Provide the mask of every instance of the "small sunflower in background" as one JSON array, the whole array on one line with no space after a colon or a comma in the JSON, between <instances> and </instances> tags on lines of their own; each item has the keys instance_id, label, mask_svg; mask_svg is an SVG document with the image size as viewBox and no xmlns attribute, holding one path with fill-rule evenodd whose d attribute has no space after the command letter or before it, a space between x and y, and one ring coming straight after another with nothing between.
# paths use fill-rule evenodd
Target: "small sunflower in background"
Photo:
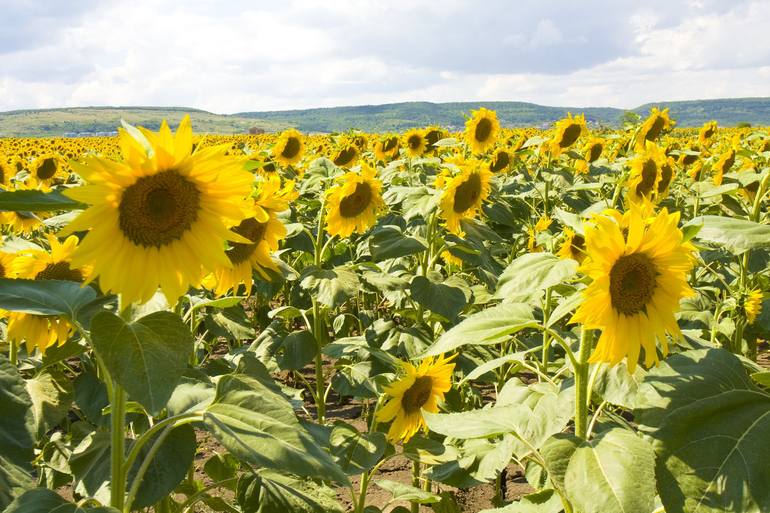
<instances>
[{"instance_id":1,"label":"small sunflower in background","mask_svg":"<svg viewBox=\"0 0 770 513\"><path fill-rule=\"evenodd\" d=\"M363 233L374 225L378 216L386 207L382 197L382 183L376 176L376 170L364 162L361 167L360 173L348 172L335 179L335 185L326 192L326 231L333 236L348 237L353 233Z\"/></svg>"},{"instance_id":2,"label":"small sunflower in background","mask_svg":"<svg viewBox=\"0 0 770 513\"><path fill-rule=\"evenodd\" d=\"M581 136L588 131L585 118L583 114L573 117L569 112L567 117L557 122L554 129L554 134L551 139L548 146L553 157L558 157L564 151L576 143Z\"/></svg>"},{"instance_id":3,"label":"small sunflower in background","mask_svg":"<svg viewBox=\"0 0 770 513\"><path fill-rule=\"evenodd\" d=\"M728 150L721 154L716 163L712 167L713 181L714 185L718 186L722 184L724 174L728 172L734 164L736 159L736 152L735 148L729 148Z\"/></svg>"},{"instance_id":4,"label":"small sunflower in background","mask_svg":"<svg viewBox=\"0 0 770 513\"><path fill-rule=\"evenodd\" d=\"M302 134L297 129L288 129L281 133L276 142L272 150L274 160L286 167L295 165L300 162L304 153L305 146Z\"/></svg>"},{"instance_id":5,"label":"small sunflower in background","mask_svg":"<svg viewBox=\"0 0 770 513\"><path fill-rule=\"evenodd\" d=\"M381 138L374 144L374 153L377 160L381 162L386 163L396 158L398 155L400 145L398 136L394 135L390 135Z\"/></svg>"},{"instance_id":6,"label":"small sunflower in background","mask_svg":"<svg viewBox=\"0 0 770 513\"><path fill-rule=\"evenodd\" d=\"M711 145L714 140L717 133L717 122L713 120L712 121L706 122L701 128L699 132L698 141L700 146L707 148Z\"/></svg>"},{"instance_id":7,"label":"small sunflower in background","mask_svg":"<svg viewBox=\"0 0 770 513\"><path fill-rule=\"evenodd\" d=\"M434 151L438 148L435 146L437 142L449 136L448 135L447 131L439 127L435 126L431 126L424 130L424 136L426 140L427 146L427 151Z\"/></svg>"},{"instance_id":8,"label":"small sunflower in background","mask_svg":"<svg viewBox=\"0 0 770 513\"><path fill-rule=\"evenodd\" d=\"M354 143L346 143L348 144L341 145L333 156L332 161L336 166L344 168L349 168L355 165L360 156L360 150Z\"/></svg>"},{"instance_id":9,"label":"small sunflower in background","mask_svg":"<svg viewBox=\"0 0 770 513\"><path fill-rule=\"evenodd\" d=\"M461 171L454 176L440 175L442 180L436 182L444 189L439 204L441 215L445 222L447 229L451 232L458 235L462 233L459 222L464 218L473 218L481 207L483 202L490 193L490 180L492 175L487 166L476 160L468 160L460 167Z\"/></svg>"},{"instance_id":10,"label":"small sunflower in background","mask_svg":"<svg viewBox=\"0 0 770 513\"><path fill-rule=\"evenodd\" d=\"M12 178L16 175L16 171L14 163L1 154L0 155L0 187L7 188L10 183L11 178Z\"/></svg>"},{"instance_id":11,"label":"small sunflower in background","mask_svg":"<svg viewBox=\"0 0 770 513\"><path fill-rule=\"evenodd\" d=\"M424 359L417 367L407 362L402 363L403 376L389 386L384 387L384 391L389 398L382 408L376 412L376 421L384 423L392 421L387 434L388 439L393 443L400 441L406 442L410 439L421 429L427 429L421 410L433 413L438 412L439 405L444 399L445 394L451 389L452 376L455 365L452 361L456 355L448 357L442 355Z\"/></svg>"},{"instance_id":12,"label":"small sunflower in background","mask_svg":"<svg viewBox=\"0 0 770 513\"><path fill-rule=\"evenodd\" d=\"M673 127L674 123L669 116L669 109L666 108L661 111L656 107L652 107L649 117L644 121L636 135L635 146L636 151L644 151L645 147L648 142L655 142L661 135L664 131L668 131Z\"/></svg>"},{"instance_id":13,"label":"small sunflower in background","mask_svg":"<svg viewBox=\"0 0 770 513\"><path fill-rule=\"evenodd\" d=\"M585 225L586 258L579 269L593 281L583 293L583 300L570 322L582 323L585 329L602 329L598 343L589 361L616 364L626 357L629 372L633 373L643 347L646 367L659 362L656 341L665 356L668 352L668 335L675 341L682 338L675 316L681 298L690 296L694 293L687 282L687 277L694 265L694 247L683 239L683 235L678 226L679 212L669 213L665 208L655 214L650 203L640 206L632 204L630 211L623 214L614 210L594 217Z\"/></svg>"},{"instance_id":14,"label":"small sunflower in background","mask_svg":"<svg viewBox=\"0 0 770 513\"><path fill-rule=\"evenodd\" d=\"M563 228L564 239L556 255L563 259L571 259L581 263L585 258L586 254L585 237L581 234L577 233L569 227Z\"/></svg>"},{"instance_id":15,"label":"small sunflower in background","mask_svg":"<svg viewBox=\"0 0 770 513\"><path fill-rule=\"evenodd\" d=\"M471 117L466 121L465 128L464 137L467 144L473 153L478 154L483 154L496 143L500 130L500 124L498 120L496 112L482 107L482 108L471 112Z\"/></svg>"},{"instance_id":16,"label":"small sunflower in background","mask_svg":"<svg viewBox=\"0 0 770 513\"><path fill-rule=\"evenodd\" d=\"M232 266L225 252L227 241L246 243L250 241L228 229L246 217L247 199L252 190L253 175L245 170L243 159L226 157L227 145L193 149L192 131L189 116L184 116L174 136L165 120L157 134L144 129L121 129L119 135L123 161L114 161L100 157L89 157L74 166L87 185L66 190L65 195L90 206L63 230L64 234L83 231L87 233L72 257L76 267L93 266L92 278L98 277L101 288L121 295L123 304L147 302L159 287L171 305L192 286L198 286L205 275L221 266Z\"/></svg>"},{"instance_id":17,"label":"small sunflower in background","mask_svg":"<svg viewBox=\"0 0 770 513\"><path fill-rule=\"evenodd\" d=\"M66 181L68 174L62 161L56 154L49 153L40 156L30 165L30 179L34 187L39 189L48 190L56 184Z\"/></svg>"},{"instance_id":18,"label":"small sunflower in background","mask_svg":"<svg viewBox=\"0 0 770 513\"><path fill-rule=\"evenodd\" d=\"M11 264L11 274L13 278L39 280L59 280L83 282L90 270L73 268L71 259L78 243L78 237L71 235L62 243L53 235L47 235L50 250L25 250L16 254ZM36 315L20 312L9 312L7 334L10 341L16 344L24 342L29 354L36 348L43 354L49 347L66 342L74 329L70 322L61 317Z\"/></svg>"},{"instance_id":19,"label":"small sunflower in background","mask_svg":"<svg viewBox=\"0 0 770 513\"><path fill-rule=\"evenodd\" d=\"M582 151L583 159L577 160L575 167L576 172L579 174L588 174L589 170L589 165L600 158L604 149L606 142L604 139L597 137L593 137L583 146Z\"/></svg>"},{"instance_id":20,"label":"small sunflower in background","mask_svg":"<svg viewBox=\"0 0 770 513\"><path fill-rule=\"evenodd\" d=\"M743 309L745 313L748 324L753 324L756 320L762 310L763 292L758 289L754 289L746 294L743 301Z\"/></svg>"},{"instance_id":21,"label":"small sunflower in background","mask_svg":"<svg viewBox=\"0 0 770 513\"><path fill-rule=\"evenodd\" d=\"M11 211L0 212L0 225L6 225L10 227L10 231L16 235L31 236L36 230L43 228L43 220L51 214L47 212ZM30 184L31 180L24 182L16 182L10 185L7 190L11 191L30 190L33 188Z\"/></svg>"},{"instance_id":22,"label":"small sunflower in background","mask_svg":"<svg viewBox=\"0 0 770 513\"><path fill-rule=\"evenodd\" d=\"M668 159L662 149L655 144L648 142L645 146L645 150L634 159L631 164L631 171L628 182L628 190L627 197L630 202L640 203L644 200L655 200L657 196L662 177L662 170L664 166L668 164Z\"/></svg>"},{"instance_id":23,"label":"small sunflower in background","mask_svg":"<svg viewBox=\"0 0 770 513\"><path fill-rule=\"evenodd\" d=\"M512 162L512 158L511 154L508 150L504 149L499 149L495 151L495 152L489 165L489 170L496 173L504 171L509 169Z\"/></svg>"},{"instance_id":24,"label":"small sunflower in background","mask_svg":"<svg viewBox=\"0 0 770 513\"><path fill-rule=\"evenodd\" d=\"M537 234L547 231L552 223L552 219L547 216L541 216L538 220L536 224L528 229L528 251L534 253L543 251L543 248L537 244Z\"/></svg>"},{"instance_id":25,"label":"small sunflower in background","mask_svg":"<svg viewBox=\"0 0 770 513\"><path fill-rule=\"evenodd\" d=\"M417 129L412 129L403 134L403 145L409 157L420 157L427 151L427 142L423 130Z\"/></svg>"}]
</instances>

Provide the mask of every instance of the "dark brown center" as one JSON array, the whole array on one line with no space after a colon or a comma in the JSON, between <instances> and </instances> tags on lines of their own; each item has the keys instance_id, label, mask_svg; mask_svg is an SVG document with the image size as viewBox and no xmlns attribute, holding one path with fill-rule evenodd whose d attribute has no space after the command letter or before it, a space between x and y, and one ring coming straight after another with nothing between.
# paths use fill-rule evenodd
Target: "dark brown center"
<instances>
[{"instance_id":1,"label":"dark brown center","mask_svg":"<svg viewBox=\"0 0 770 513\"><path fill-rule=\"evenodd\" d=\"M372 193L370 185L365 182L356 184L356 188L353 193L343 198L340 202L340 213L342 217L347 218L355 217L362 213L370 204L372 197Z\"/></svg>"},{"instance_id":2,"label":"dark brown center","mask_svg":"<svg viewBox=\"0 0 770 513\"><path fill-rule=\"evenodd\" d=\"M581 133L581 126L576 123L572 123L564 129L559 145L562 148L566 148L572 146L576 142L579 137Z\"/></svg>"},{"instance_id":3,"label":"dark brown center","mask_svg":"<svg viewBox=\"0 0 770 513\"><path fill-rule=\"evenodd\" d=\"M656 180L658 171L657 165L654 159L650 158L644 162L642 169L642 178L640 182L636 187L636 194L640 196L648 196L652 190Z\"/></svg>"},{"instance_id":4,"label":"dark brown center","mask_svg":"<svg viewBox=\"0 0 770 513\"><path fill-rule=\"evenodd\" d=\"M357 148L354 146L349 146L339 152L334 160L334 164L338 166L344 166L350 163L356 157L357 153Z\"/></svg>"},{"instance_id":5,"label":"dark brown center","mask_svg":"<svg viewBox=\"0 0 770 513\"><path fill-rule=\"evenodd\" d=\"M35 280L61 280L81 282L83 279L82 273L76 269L71 269L68 262L60 262L49 264L42 270L35 275Z\"/></svg>"},{"instance_id":6,"label":"dark brown center","mask_svg":"<svg viewBox=\"0 0 770 513\"><path fill-rule=\"evenodd\" d=\"M495 159L493 163L491 168L493 172L498 172L504 169L509 165L510 161L510 156L506 151L501 151L496 154Z\"/></svg>"},{"instance_id":7,"label":"dark brown center","mask_svg":"<svg viewBox=\"0 0 770 513\"><path fill-rule=\"evenodd\" d=\"M646 140L653 141L658 138L663 128L665 121L662 116L656 116L652 124L645 137Z\"/></svg>"},{"instance_id":8,"label":"dark brown center","mask_svg":"<svg viewBox=\"0 0 770 513\"><path fill-rule=\"evenodd\" d=\"M415 151L419 149L421 147L423 139L419 134L413 134L408 138L407 143L410 149L415 150Z\"/></svg>"},{"instance_id":9,"label":"dark brown center","mask_svg":"<svg viewBox=\"0 0 770 513\"><path fill-rule=\"evenodd\" d=\"M591 146L589 154L589 158L588 160L589 162L593 162L599 158L600 157L603 150L603 147L601 143L596 143Z\"/></svg>"},{"instance_id":10,"label":"dark brown center","mask_svg":"<svg viewBox=\"0 0 770 513\"><path fill-rule=\"evenodd\" d=\"M612 307L617 311L628 316L633 315L644 310L652 299L656 286L656 278L657 272L653 261L643 253L633 253L633 254L620 257L613 266L610 272L610 292Z\"/></svg>"},{"instance_id":11,"label":"dark brown center","mask_svg":"<svg viewBox=\"0 0 770 513\"><path fill-rule=\"evenodd\" d=\"M481 193L481 179L479 173L471 173L467 180L458 186L455 191L453 206L453 210L457 213L462 213L469 209L475 205Z\"/></svg>"},{"instance_id":12,"label":"dark brown center","mask_svg":"<svg viewBox=\"0 0 770 513\"><path fill-rule=\"evenodd\" d=\"M295 137L289 137L281 153L281 156L288 159L292 159L298 155L300 148L300 141Z\"/></svg>"},{"instance_id":13,"label":"dark brown center","mask_svg":"<svg viewBox=\"0 0 770 513\"><path fill-rule=\"evenodd\" d=\"M260 222L253 218L249 218L242 221L237 227L233 228L234 232L254 242L249 244L245 243L231 243L231 247L225 252L233 264L238 264L249 259L254 250L264 237L267 227L267 223Z\"/></svg>"},{"instance_id":14,"label":"dark brown center","mask_svg":"<svg viewBox=\"0 0 770 513\"><path fill-rule=\"evenodd\" d=\"M475 129L474 136L475 140L482 143L487 141L492 131L492 121L486 118L481 118L478 122Z\"/></svg>"},{"instance_id":15,"label":"dark brown center","mask_svg":"<svg viewBox=\"0 0 770 513\"><path fill-rule=\"evenodd\" d=\"M57 170L57 167L55 159L50 157L44 159L42 163L38 167L36 173L37 177L42 180L50 179L54 176Z\"/></svg>"},{"instance_id":16,"label":"dark brown center","mask_svg":"<svg viewBox=\"0 0 770 513\"><path fill-rule=\"evenodd\" d=\"M433 382L431 376L422 376L415 379L415 382L404 393L401 400L402 407L407 414L419 412L422 407L429 399L431 395Z\"/></svg>"}]
</instances>

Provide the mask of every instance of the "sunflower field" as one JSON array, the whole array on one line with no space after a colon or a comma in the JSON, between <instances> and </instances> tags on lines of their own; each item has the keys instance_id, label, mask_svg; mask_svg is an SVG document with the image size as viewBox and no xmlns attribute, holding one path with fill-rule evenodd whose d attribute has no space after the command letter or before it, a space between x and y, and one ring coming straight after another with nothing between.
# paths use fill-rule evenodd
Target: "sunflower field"
<instances>
[{"instance_id":1,"label":"sunflower field","mask_svg":"<svg viewBox=\"0 0 770 513\"><path fill-rule=\"evenodd\" d=\"M590 128L582 115L568 116L547 130L501 128L495 112L482 108L469 114L463 133L432 126L403 133L275 134L224 136L194 134L188 117L173 132L164 121L157 132L123 123L116 138L0 139L0 509L8 513L207 512L251 513L316 512L656 513L769 512L770 493L770 131L759 128L676 128L667 110L652 109L647 118L619 129Z\"/></svg>"}]
</instances>

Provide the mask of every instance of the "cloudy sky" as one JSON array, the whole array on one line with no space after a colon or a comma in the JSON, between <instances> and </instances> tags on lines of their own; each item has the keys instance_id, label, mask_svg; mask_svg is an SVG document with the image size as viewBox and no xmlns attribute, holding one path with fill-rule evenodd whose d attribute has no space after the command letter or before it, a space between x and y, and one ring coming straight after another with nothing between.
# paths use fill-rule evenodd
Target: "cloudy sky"
<instances>
[{"instance_id":1,"label":"cloudy sky","mask_svg":"<svg viewBox=\"0 0 770 513\"><path fill-rule=\"evenodd\" d=\"M412 101L519 100L559 106L611 106L629 108L651 101L770 95L770 0L647 0L643 2L616 0L483 0L330 0L326 1L186 0L0 0L0 110L93 105L148 105L196 107L220 113Z\"/></svg>"}]
</instances>

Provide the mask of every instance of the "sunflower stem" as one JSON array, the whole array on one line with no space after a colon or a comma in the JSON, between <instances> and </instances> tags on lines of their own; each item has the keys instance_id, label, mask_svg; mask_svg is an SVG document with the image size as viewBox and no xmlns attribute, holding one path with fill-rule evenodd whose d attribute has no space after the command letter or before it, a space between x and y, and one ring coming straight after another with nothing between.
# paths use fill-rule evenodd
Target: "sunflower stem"
<instances>
[{"instance_id":1,"label":"sunflower stem","mask_svg":"<svg viewBox=\"0 0 770 513\"><path fill-rule=\"evenodd\" d=\"M322 349L324 341L322 331L324 324L321 318L321 309L315 297L312 302L313 306L313 317L314 335L316 342L315 368L316 388L315 396L317 411L317 420L319 424L323 424L325 420L325 385L323 371Z\"/></svg>"},{"instance_id":2,"label":"sunflower stem","mask_svg":"<svg viewBox=\"0 0 770 513\"><path fill-rule=\"evenodd\" d=\"M419 489L420 487L420 462L416 460L413 461L413 465L412 486ZM411 507L410 509L411 513L419 513L419 503L415 502L411 502Z\"/></svg>"},{"instance_id":3,"label":"sunflower stem","mask_svg":"<svg viewBox=\"0 0 770 513\"><path fill-rule=\"evenodd\" d=\"M126 477L123 471L123 461L125 453L125 435L126 395L124 390L118 383L113 381L112 384L112 393L110 399L111 410L110 414L111 418L111 495L110 504L114 509L123 510L125 497Z\"/></svg>"},{"instance_id":4,"label":"sunflower stem","mask_svg":"<svg viewBox=\"0 0 770 513\"><path fill-rule=\"evenodd\" d=\"M543 372L547 373L550 360L550 335L547 330L543 330L542 335L542 362ZM543 322L546 323L550 315L550 307L552 291L551 287L547 287L545 294L545 297L543 307Z\"/></svg>"},{"instance_id":5,"label":"sunflower stem","mask_svg":"<svg viewBox=\"0 0 770 513\"><path fill-rule=\"evenodd\" d=\"M592 340L592 331L585 328L582 329L577 365L575 369L575 377L576 395L575 406L576 410L575 415L575 433L577 437L584 439L587 437L588 409L590 398L590 392L588 388L588 372L589 368L588 361L591 352Z\"/></svg>"},{"instance_id":6,"label":"sunflower stem","mask_svg":"<svg viewBox=\"0 0 770 513\"><path fill-rule=\"evenodd\" d=\"M9 361L11 365L16 366L18 362L18 346L16 342L11 340L9 343Z\"/></svg>"}]
</instances>

